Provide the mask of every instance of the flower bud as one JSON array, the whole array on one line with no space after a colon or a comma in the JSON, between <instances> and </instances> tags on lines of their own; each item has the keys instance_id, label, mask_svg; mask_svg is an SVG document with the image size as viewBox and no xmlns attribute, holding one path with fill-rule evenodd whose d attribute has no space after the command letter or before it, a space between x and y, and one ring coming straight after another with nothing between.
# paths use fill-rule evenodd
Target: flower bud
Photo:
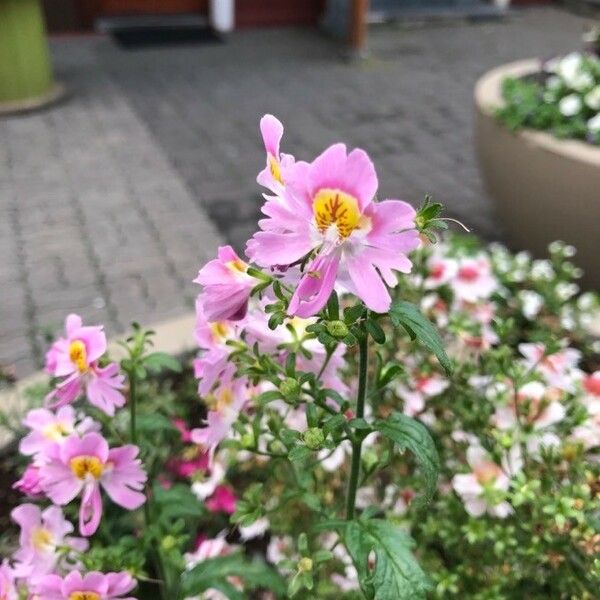
<instances>
[{"instance_id":1,"label":"flower bud","mask_svg":"<svg viewBox=\"0 0 600 600\"><path fill-rule=\"evenodd\" d=\"M167 551L171 550L177 545L177 541L175 537L171 535L168 535L161 539L161 546L163 550Z\"/></svg>"},{"instance_id":2,"label":"flower bud","mask_svg":"<svg viewBox=\"0 0 600 600\"><path fill-rule=\"evenodd\" d=\"M297 567L299 572L307 572L312 571L313 565L313 561L311 558L307 557L303 557L303 558L299 560Z\"/></svg>"},{"instance_id":3,"label":"flower bud","mask_svg":"<svg viewBox=\"0 0 600 600\"><path fill-rule=\"evenodd\" d=\"M323 446L325 439L324 434L322 430L316 427L311 427L304 432L303 436L303 440L306 446L307 447L312 450L320 450Z\"/></svg>"},{"instance_id":4,"label":"flower bud","mask_svg":"<svg viewBox=\"0 0 600 600\"><path fill-rule=\"evenodd\" d=\"M300 393L300 386L299 382L295 378L288 377L282 381L279 387L279 390L284 398L287 400L295 400L299 397Z\"/></svg>"},{"instance_id":5,"label":"flower bud","mask_svg":"<svg viewBox=\"0 0 600 600\"><path fill-rule=\"evenodd\" d=\"M244 434L243 434L241 438L241 443L243 447L247 449L251 449L254 448L255 444L255 440L254 436L252 432L248 432Z\"/></svg>"},{"instance_id":6,"label":"flower bud","mask_svg":"<svg viewBox=\"0 0 600 600\"><path fill-rule=\"evenodd\" d=\"M337 339L343 339L348 335L349 331L347 325L343 321L339 320L329 321L326 326L329 334Z\"/></svg>"}]
</instances>

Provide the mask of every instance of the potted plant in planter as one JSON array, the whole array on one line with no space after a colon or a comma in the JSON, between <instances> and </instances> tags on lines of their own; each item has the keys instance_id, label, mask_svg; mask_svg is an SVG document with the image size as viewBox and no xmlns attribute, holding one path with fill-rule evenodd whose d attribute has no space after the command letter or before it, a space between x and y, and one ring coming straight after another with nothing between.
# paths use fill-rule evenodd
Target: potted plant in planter
<instances>
[{"instance_id":1,"label":"potted plant in planter","mask_svg":"<svg viewBox=\"0 0 600 600\"><path fill-rule=\"evenodd\" d=\"M49 52L41 6L39 0L0 0L0 113L34 109L57 99L62 94L62 86L54 82L50 61Z\"/></svg>"},{"instance_id":2,"label":"potted plant in planter","mask_svg":"<svg viewBox=\"0 0 600 600\"><path fill-rule=\"evenodd\" d=\"M573 53L568 56L543 63L538 60L524 60L499 67L487 73L478 81L475 91L476 115L476 147L485 183L496 203L497 210L514 243L540 254L552 239L558 238L578 245L580 265L585 269L585 285L600 288L600 272L596 267L598 246L596 224L600 218L599 190L600 186L600 59L592 54Z\"/></svg>"}]
</instances>

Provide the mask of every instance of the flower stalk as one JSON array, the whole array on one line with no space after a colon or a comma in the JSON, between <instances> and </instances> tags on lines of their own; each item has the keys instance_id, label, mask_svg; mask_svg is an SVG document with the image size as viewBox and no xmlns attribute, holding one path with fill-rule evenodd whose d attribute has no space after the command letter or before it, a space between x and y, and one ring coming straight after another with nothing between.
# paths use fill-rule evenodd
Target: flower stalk
<instances>
[{"instance_id":1,"label":"flower stalk","mask_svg":"<svg viewBox=\"0 0 600 600\"><path fill-rule=\"evenodd\" d=\"M360 466L362 446L363 439L362 435L357 435L352 442L352 457L350 478L348 488L346 507L346 519L350 520L354 519L356 498L360 472ZM360 419L364 417L364 412L367 386L368 370L368 332L365 327L363 330L363 335L359 341L359 374L357 398L356 411L356 418Z\"/></svg>"}]
</instances>

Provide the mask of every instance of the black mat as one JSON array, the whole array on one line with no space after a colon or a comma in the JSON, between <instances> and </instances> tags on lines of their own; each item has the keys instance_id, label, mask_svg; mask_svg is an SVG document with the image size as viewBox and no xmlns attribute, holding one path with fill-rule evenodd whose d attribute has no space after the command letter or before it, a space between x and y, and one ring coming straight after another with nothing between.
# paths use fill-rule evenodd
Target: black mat
<instances>
[{"instance_id":1,"label":"black mat","mask_svg":"<svg viewBox=\"0 0 600 600\"><path fill-rule=\"evenodd\" d=\"M111 34L119 45L126 49L133 50L153 47L198 44L216 44L224 42L222 37L212 29L208 27L172 27L159 26L155 27L139 27L123 28L111 31Z\"/></svg>"}]
</instances>

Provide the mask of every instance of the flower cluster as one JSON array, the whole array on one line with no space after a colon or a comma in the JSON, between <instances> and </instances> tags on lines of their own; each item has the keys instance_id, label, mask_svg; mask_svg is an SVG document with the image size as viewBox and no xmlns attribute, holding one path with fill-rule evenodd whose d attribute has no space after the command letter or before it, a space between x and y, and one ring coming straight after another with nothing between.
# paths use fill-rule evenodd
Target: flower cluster
<instances>
[{"instance_id":1,"label":"flower cluster","mask_svg":"<svg viewBox=\"0 0 600 600\"><path fill-rule=\"evenodd\" d=\"M135 326L120 364L107 362L103 329L83 326L78 316L67 317L67 333L48 352L47 369L55 378L45 406L28 412L19 451L29 460L16 487L30 498L11 514L21 530L19 546L0 567L0 598L14 600L24 593L46 599L105 600L124 598L137 582L139 599L202 600L248 597L265 598L472 598L476 600L538 598L593 597L600 579L598 530L600 422L600 343L590 334L600 305L597 295L581 292L575 281L582 273L571 261L575 249L562 243L552 243L548 260L493 245L485 247L472 238L449 235L437 244L434 229L444 228L440 205L428 201L417 211L401 200L376 200L377 175L366 152L335 143L309 163L280 152L284 126L269 114L260 123L267 158L257 181L266 189L263 216L242 255L226 245L198 272L195 335L199 350L181 362L151 349L151 334ZM83 394L89 399L86 416L71 404ZM129 416L123 407L126 375ZM70 521L79 514L79 536Z\"/></svg>"},{"instance_id":2,"label":"flower cluster","mask_svg":"<svg viewBox=\"0 0 600 600\"><path fill-rule=\"evenodd\" d=\"M125 572L117 573L83 572L82 558L89 547L88 538L94 534L100 525L103 510L102 489L115 504L130 510L138 509L146 500L142 491L147 477L139 459L137 446L127 445L110 448L107 439L101 435L101 423L77 411L71 404L83 394L90 403L111 417L115 415L115 409L126 404L122 391L125 379L115 362L101 366L107 345L102 327L83 326L81 318L72 314L66 318L66 336L53 344L46 357L46 371L59 379L46 398L47 407L29 410L22 422L28 431L18 444L21 454L30 459L21 479L13 485L30 499L14 509L10 515L20 529L19 546L9 562L2 563L5 580L2 598L18 597L19 589L46 600L101 599L121 598L135 587L135 580ZM65 516L62 507L70 507L79 497L79 537L72 536L75 527Z\"/></svg>"},{"instance_id":3,"label":"flower cluster","mask_svg":"<svg viewBox=\"0 0 600 600\"><path fill-rule=\"evenodd\" d=\"M503 95L506 105L497 112L500 119L513 129L525 127L546 130L561 138L576 138L585 140L593 144L600 144L600 58L593 54L583 54L574 52L564 57L544 62L540 76L519 79L509 78L503 83Z\"/></svg>"}]
</instances>

